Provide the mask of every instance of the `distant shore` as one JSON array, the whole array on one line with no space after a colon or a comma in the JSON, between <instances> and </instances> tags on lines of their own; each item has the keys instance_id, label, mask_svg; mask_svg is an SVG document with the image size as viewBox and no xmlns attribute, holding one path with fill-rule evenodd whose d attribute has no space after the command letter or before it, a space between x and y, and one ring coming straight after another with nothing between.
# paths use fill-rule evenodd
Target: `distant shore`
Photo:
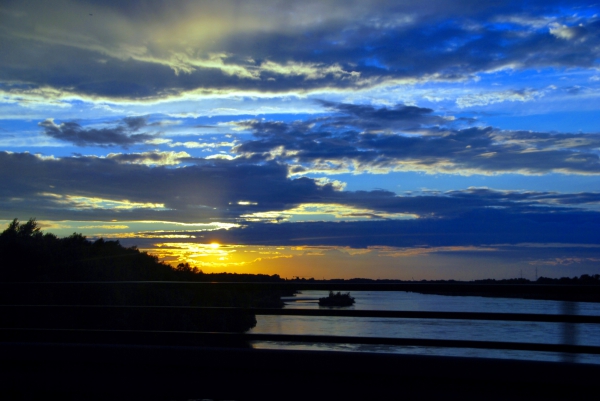
<instances>
[{"instance_id":1,"label":"distant shore","mask_svg":"<svg viewBox=\"0 0 600 401\"><path fill-rule=\"evenodd\" d=\"M541 277L534 282L526 279L484 280L466 281L444 280L428 280L416 281L394 280L376 280L363 278L322 280L306 279L286 280L298 284L298 289L302 290L302 284L308 285L315 289L313 285L322 286L324 290L364 291L373 290L401 291L450 296L473 296L548 300L582 302L600 302L600 275L583 275L579 277L557 279Z\"/></svg>"}]
</instances>

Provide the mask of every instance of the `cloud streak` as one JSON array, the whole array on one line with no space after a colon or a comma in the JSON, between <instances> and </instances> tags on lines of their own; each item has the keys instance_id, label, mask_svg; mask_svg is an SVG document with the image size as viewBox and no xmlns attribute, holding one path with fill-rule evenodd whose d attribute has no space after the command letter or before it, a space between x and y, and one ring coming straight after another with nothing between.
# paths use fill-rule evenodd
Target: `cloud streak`
<instances>
[{"instance_id":1,"label":"cloud streak","mask_svg":"<svg viewBox=\"0 0 600 401\"><path fill-rule=\"evenodd\" d=\"M93 146L99 146L103 147L116 146L126 147L155 139L156 135L135 132L147 126L145 117L126 117L115 126L108 128L85 128L76 122L64 122L60 124L56 124L53 119L47 119L37 124L42 128L45 135L58 140L68 142L80 147Z\"/></svg>"},{"instance_id":2,"label":"cloud streak","mask_svg":"<svg viewBox=\"0 0 600 401\"><path fill-rule=\"evenodd\" d=\"M558 242L569 245L597 243L600 238L594 226L599 223L600 214L592 212L568 211L564 213L515 214L510 211L494 209L480 209L447 219L431 219L343 222L316 222L269 224L265 223L253 223L242 229L231 229L227 231L214 231L205 235L205 240L223 243L266 245L315 245L346 246L361 248L372 246L409 247L487 246L495 244L517 245L524 242L539 243L554 243ZM529 251L543 255L543 250L539 252Z\"/></svg>"},{"instance_id":3,"label":"cloud streak","mask_svg":"<svg viewBox=\"0 0 600 401\"><path fill-rule=\"evenodd\" d=\"M475 214L504 213L520 219L543 218L534 216L563 216L570 213L593 218L600 203L600 194L596 192L568 193L525 191L501 191L484 188L473 188L441 192L425 192L414 195L399 195L385 190L363 191L345 191L336 182L326 182L306 177L289 178L286 166L272 162L261 165L248 164L239 160L207 160L185 167L151 166L133 163L126 157L99 158L95 157L42 158L26 153L19 154L2 152L0 156L1 178L5 184L0 192L0 202L3 210L20 215L35 215L42 219L65 219L98 220L118 218L192 222L205 221L229 221L237 223L256 220L261 213L268 214L268 221L283 221L296 214L310 215L331 214L337 220L370 219L383 221L410 218L425 225L440 224L431 222L465 218ZM440 227L440 234L448 232ZM11 171L20 171L16 177ZM518 242L528 242L524 237Z\"/></svg>"},{"instance_id":4,"label":"cloud streak","mask_svg":"<svg viewBox=\"0 0 600 401\"><path fill-rule=\"evenodd\" d=\"M255 139L241 144L234 148L237 153L249 159L276 160L293 164L291 171L297 174L320 172L332 174L350 172L422 171L432 173L485 174L511 173L532 174L544 174L554 172L569 174L600 174L600 162L598 154L600 134L555 134L525 131L514 131L477 127L460 129L452 128L453 118L435 115L431 109L400 105L392 108L326 103L327 107L338 112L330 116L291 123L256 120L248 120L237 124L253 133Z\"/></svg>"}]
</instances>

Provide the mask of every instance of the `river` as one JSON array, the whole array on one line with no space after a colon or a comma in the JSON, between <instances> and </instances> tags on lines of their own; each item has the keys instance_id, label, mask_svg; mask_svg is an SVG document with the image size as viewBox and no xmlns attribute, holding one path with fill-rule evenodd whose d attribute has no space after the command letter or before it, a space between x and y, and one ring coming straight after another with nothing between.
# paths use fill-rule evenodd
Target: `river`
<instances>
[{"instance_id":1,"label":"river","mask_svg":"<svg viewBox=\"0 0 600 401\"><path fill-rule=\"evenodd\" d=\"M332 317L285 316L257 316L257 325L249 333L300 334L411 338L525 342L542 343L564 343L564 325L559 323L425 319L356 318ZM565 310L566 303L558 301L464 296L448 296L402 292L357 291L350 294L357 300L351 308L359 310L389 310L422 311L513 313L551 314L574 313L582 315L600 315L600 303L573 303L570 310ZM254 342L254 348L276 348L314 350L357 351L498 358L526 359L552 361L573 360L580 363L600 364L600 355L581 354L575 357L558 353L475 349L450 349L434 347L392 346L345 344L318 344ZM577 324L575 334L575 344L600 346L600 324ZM328 294L324 291L304 291L293 301L286 301L286 308L319 309L317 299Z\"/></svg>"}]
</instances>

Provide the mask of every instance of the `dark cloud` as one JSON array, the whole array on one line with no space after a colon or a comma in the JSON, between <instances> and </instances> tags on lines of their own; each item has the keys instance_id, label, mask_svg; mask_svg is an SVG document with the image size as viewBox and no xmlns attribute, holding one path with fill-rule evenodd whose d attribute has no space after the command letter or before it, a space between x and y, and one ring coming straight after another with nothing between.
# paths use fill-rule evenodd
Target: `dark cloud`
<instances>
[{"instance_id":1,"label":"dark cloud","mask_svg":"<svg viewBox=\"0 0 600 401\"><path fill-rule=\"evenodd\" d=\"M257 165L238 160L198 160L196 165L176 168L160 166L152 167L131 163L138 156L105 158L91 157L76 157L57 159L45 159L26 153L2 153L0 155L0 204L5 218L34 215L41 219L108 219L125 216L132 219L178 219L169 221L245 221L241 216L264 212L283 212L304 204L338 205L345 208L345 218L350 219L358 214L373 218L388 219L393 215L403 214L414 215L424 224L429 220L463 219L472 214L501 210L524 219L584 212L575 211L597 206L600 202L600 194L595 192L563 194L550 192L496 191L490 189L478 188L440 193L426 192L417 195L399 196L386 190L364 191L342 191L332 183L322 183L306 177L292 179L287 176L287 166L273 162ZM107 202L120 203L106 206Z\"/></svg>"},{"instance_id":2,"label":"dark cloud","mask_svg":"<svg viewBox=\"0 0 600 401\"><path fill-rule=\"evenodd\" d=\"M3 183L0 193L2 209L6 214L10 210L22 210L21 215L36 215L40 218L91 218L96 215L105 216L112 214L149 215L177 216L180 221L198 221L215 218L227 220L248 213L275 210L284 210L304 202L318 202L336 192L332 184L321 185L314 180L307 178L291 179L287 177L287 166L274 163L256 165L218 160L196 160L197 165L176 168L164 167L153 167L131 163L142 156L116 156L107 158L89 157L77 157L57 159L43 159L27 153L10 153L0 152L0 179ZM145 206L114 208L109 211L102 210L101 204L84 206L84 200L79 198L134 202L140 204L164 204L164 210L155 211L155 207ZM249 205L239 202L250 202L258 205ZM18 175L10 172L19 171Z\"/></svg>"},{"instance_id":3,"label":"dark cloud","mask_svg":"<svg viewBox=\"0 0 600 401\"><path fill-rule=\"evenodd\" d=\"M127 117L123 118L123 123L132 131L136 131L146 126L147 124L147 118L143 116L140 116L136 117Z\"/></svg>"},{"instance_id":4,"label":"dark cloud","mask_svg":"<svg viewBox=\"0 0 600 401\"><path fill-rule=\"evenodd\" d=\"M326 200L330 202L368 209L381 214L386 213L394 213L413 214L423 218L437 219L442 218L454 218L471 213L477 210L497 209L508 210L514 214L541 214L562 212L569 210L564 206L584 208L588 205L600 205L600 193L594 192L574 193L564 194L553 192L521 191L502 191L485 188L471 188L464 190L456 190L444 192L426 192L417 195L399 196L389 191L380 190L368 191L343 191L335 192L333 197Z\"/></svg>"},{"instance_id":5,"label":"dark cloud","mask_svg":"<svg viewBox=\"0 0 600 401\"><path fill-rule=\"evenodd\" d=\"M561 205L575 205L600 204L600 193L596 192L565 193L553 192L531 191L503 191L486 188L470 188L466 190L455 190L444 192L443 195L450 198L462 200L476 200L483 203L487 207L504 208L514 210L519 210L519 212L535 213L556 212L558 209L551 207ZM536 206L545 206L540 209Z\"/></svg>"},{"instance_id":6,"label":"dark cloud","mask_svg":"<svg viewBox=\"0 0 600 401\"><path fill-rule=\"evenodd\" d=\"M441 116L433 114L433 109L412 106L408 106L401 104L391 108L383 107L378 108L368 105L361 105L338 103L320 100L319 103L329 109L340 113L340 114L323 122L323 126L346 127L360 128L364 130L371 131L399 129L414 129L429 125L440 125L449 124L448 120Z\"/></svg>"},{"instance_id":7,"label":"dark cloud","mask_svg":"<svg viewBox=\"0 0 600 401\"><path fill-rule=\"evenodd\" d=\"M133 133L147 125L145 117L125 117L121 123L109 128L85 128L75 122L64 122L60 124L56 124L51 118L37 124L44 128L44 134L53 138L63 141L70 142L77 146L99 146L103 147L112 146L120 146L125 147L150 140L156 138L156 135L141 133Z\"/></svg>"},{"instance_id":8,"label":"dark cloud","mask_svg":"<svg viewBox=\"0 0 600 401\"><path fill-rule=\"evenodd\" d=\"M292 172L299 173L315 170L339 172L351 169L365 169L404 170L454 173L458 172L488 174L514 172L533 174L556 172L575 174L600 174L600 161L597 150L600 146L600 134L555 134L526 131L510 131L476 127L463 129L451 129L451 121L436 115L430 109L402 106L391 108L325 103L328 107L340 112L333 115L305 121L288 123L258 120L239 122L240 126L252 131L256 139L242 143L233 149L246 157L280 160L294 164Z\"/></svg>"},{"instance_id":9,"label":"dark cloud","mask_svg":"<svg viewBox=\"0 0 600 401\"><path fill-rule=\"evenodd\" d=\"M591 16L596 9L586 2L538 1L522 3L511 1L479 2L468 0L453 2L451 6L442 1L424 3L387 1L359 2L309 2L302 7L258 1L228 2L173 5L158 1L149 6L106 5L96 12L85 31L77 24L70 23L78 5L65 2L51 9L38 2L9 2L3 19L0 76L5 81L26 83L38 87L53 87L84 95L123 98L168 97L190 90L242 90L272 92L313 90L325 88L365 88L400 79L460 80L503 68L524 69L555 67L595 68L600 54L600 22L597 17L573 16L579 6L586 6ZM191 29L212 21L220 28L212 33ZM64 37L81 38L65 42ZM18 17L19 13L28 15L27 19ZM187 19L198 18L194 25ZM33 33L46 32L43 37Z\"/></svg>"},{"instance_id":10,"label":"dark cloud","mask_svg":"<svg viewBox=\"0 0 600 401\"><path fill-rule=\"evenodd\" d=\"M34 216L41 220L147 220L193 222L238 222L243 228L203 233L203 240L238 244L368 246L423 247L534 243L600 244L600 213L589 209L596 209L600 203L600 192L566 193L526 191L502 191L480 188L400 196L385 190L363 191L342 191L333 184L323 184L306 177L292 179L287 176L287 166L273 162L257 165L238 160L196 160L196 165L185 167L151 167L134 163L137 156L49 158L45 159L26 153L0 153L0 218L7 219L24 216ZM284 213L292 208L308 203L343 207L341 220L351 220L359 216L371 221L349 222L260 223L242 217L261 212ZM390 217L399 214L415 215L419 218L399 220Z\"/></svg>"},{"instance_id":11,"label":"dark cloud","mask_svg":"<svg viewBox=\"0 0 600 401\"><path fill-rule=\"evenodd\" d=\"M597 244L600 240L600 233L596 228L600 222L600 213L592 212L570 211L563 213L546 213L522 214L504 210L489 208L475 210L452 218L442 219L393 220L381 221L283 223L278 224L252 223L243 228L217 231L203 234L206 242L215 241L222 243L268 245L316 245L347 246L359 248L371 246L412 247L467 246L532 243L543 244L554 243L575 244Z\"/></svg>"}]
</instances>

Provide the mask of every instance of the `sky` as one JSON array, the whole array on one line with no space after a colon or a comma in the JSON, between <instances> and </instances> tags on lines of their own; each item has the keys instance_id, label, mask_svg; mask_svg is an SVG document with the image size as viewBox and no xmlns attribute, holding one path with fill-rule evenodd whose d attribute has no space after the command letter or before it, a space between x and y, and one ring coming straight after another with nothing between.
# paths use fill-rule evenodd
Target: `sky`
<instances>
[{"instance_id":1,"label":"sky","mask_svg":"<svg viewBox=\"0 0 600 401\"><path fill-rule=\"evenodd\" d=\"M173 265L187 262L207 272L264 273L286 277L403 279L408 280L561 277L600 273L600 4L589 1L429 1L345 0L289 2L272 0L212 1L3 0L0 11L0 224L35 217L45 231L65 237L77 231L92 240L101 237L146 251Z\"/></svg>"}]
</instances>

